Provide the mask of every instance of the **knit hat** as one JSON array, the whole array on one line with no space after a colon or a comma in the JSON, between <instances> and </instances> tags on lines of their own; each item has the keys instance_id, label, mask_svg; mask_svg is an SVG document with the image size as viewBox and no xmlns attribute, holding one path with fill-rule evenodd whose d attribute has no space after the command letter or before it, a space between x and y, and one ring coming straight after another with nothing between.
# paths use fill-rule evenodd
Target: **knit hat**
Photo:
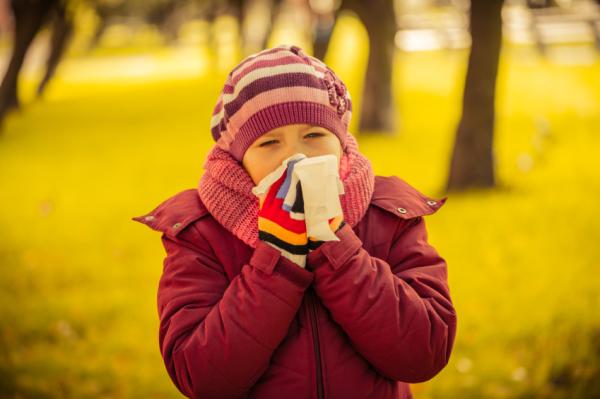
<instances>
[{"instance_id":1,"label":"knit hat","mask_svg":"<svg viewBox=\"0 0 600 399\"><path fill-rule=\"evenodd\" d=\"M279 46L261 51L246 58L230 72L214 108L210 124L211 132L217 146L228 152L240 163L246 150L258 137L275 128L290 124L309 124L326 128L338 137L343 150L346 150L348 129L352 111L350 95L344 84L328 66L316 58L308 55L299 47L294 45L279 45Z\"/></svg>"}]
</instances>

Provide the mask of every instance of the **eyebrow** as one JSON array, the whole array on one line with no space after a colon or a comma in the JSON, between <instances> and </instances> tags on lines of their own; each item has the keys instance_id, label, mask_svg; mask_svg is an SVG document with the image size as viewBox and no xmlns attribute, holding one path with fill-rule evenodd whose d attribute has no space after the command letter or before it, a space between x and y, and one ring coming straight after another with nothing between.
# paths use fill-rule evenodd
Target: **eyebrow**
<instances>
[{"instance_id":1,"label":"eyebrow","mask_svg":"<svg viewBox=\"0 0 600 399\"><path fill-rule=\"evenodd\" d=\"M272 136L281 136L282 132L279 130L277 130L269 133L265 133L263 136L271 137ZM299 130L301 132L302 132L313 129L322 127L315 125L310 125L308 126Z\"/></svg>"},{"instance_id":2,"label":"eyebrow","mask_svg":"<svg viewBox=\"0 0 600 399\"><path fill-rule=\"evenodd\" d=\"M282 133L279 131L275 131L273 132L265 133L263 136L263 137L268 136L266 137L275 136L280 136Z\"/></svg>"}]
</instances>

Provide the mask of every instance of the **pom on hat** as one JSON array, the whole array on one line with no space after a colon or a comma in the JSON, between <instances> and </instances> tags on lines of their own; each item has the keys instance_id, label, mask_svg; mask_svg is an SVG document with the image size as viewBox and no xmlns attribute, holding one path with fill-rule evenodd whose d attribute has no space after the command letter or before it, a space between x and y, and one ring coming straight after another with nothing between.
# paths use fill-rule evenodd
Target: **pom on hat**
<instances>
[{"instance_id":1,"label":"pom on hat","mask_svg":"<svg viewBox=\"0 0 600 399\"><path fill-rule=\"evenodd\" d=\"M214 108L210 126L212 135L218 146L227 151L240 163L246 150L258 137L275 128L290 124L309 124L325 128L336 134L344 150L352 111L350 95L345 85L329 67L317 58L307 55L300 47L293 45L281 45L249 56L236 66L229 74Z\"/></svg>"}]
</instances>

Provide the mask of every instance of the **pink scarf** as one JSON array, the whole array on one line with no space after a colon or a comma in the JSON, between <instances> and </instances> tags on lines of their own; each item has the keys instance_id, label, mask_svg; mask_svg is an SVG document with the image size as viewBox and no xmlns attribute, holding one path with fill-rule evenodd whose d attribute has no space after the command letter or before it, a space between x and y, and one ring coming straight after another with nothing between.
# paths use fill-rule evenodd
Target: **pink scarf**
<instances>
[{"instance_id":1,"label":"pink scarf","mask_svg":"<svg viewBox=\"0 0 600 399\"><path fill-rule=\"evenodd\" d=\"M209 153L204 164L205 172L198 183L198 191L200 198L214 218L225 228L251 247L256 248L258 241L258 199L251 191L255 184L243 166L226 151L215 145ZM342 156L340 168L340 178L344 186L345 194L339 196L344 215L344 221L354 227L366 213L374 188L374 173L370 162L358 149L358 144L352 134L347 135L347 147Z\"/></svg>"}]
</instances>

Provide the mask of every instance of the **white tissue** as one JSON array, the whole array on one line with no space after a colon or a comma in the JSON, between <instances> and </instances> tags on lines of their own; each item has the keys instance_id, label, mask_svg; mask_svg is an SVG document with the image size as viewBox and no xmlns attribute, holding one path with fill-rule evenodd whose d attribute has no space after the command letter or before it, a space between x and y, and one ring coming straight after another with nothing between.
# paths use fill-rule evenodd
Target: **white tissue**
<instances>
[{"instance_id":1,"label":"white tissue","mask_svg":"<svg viewBox=\"0 0 600 399\"><path fill-rule=\"evenodd\" d=\"M332 240L340 241L330 228L328 220L343 213L340 202L339 195L344 193L344 187L339 177L337 157L332 154L303 159L294 165L291 187L295 187L296 182L300 180L304 204L304 215L308 236L317 240L328 241ZM295 190L289 190L285 203L293 204L295 196Z\"/></svg>"}]
</instances>

